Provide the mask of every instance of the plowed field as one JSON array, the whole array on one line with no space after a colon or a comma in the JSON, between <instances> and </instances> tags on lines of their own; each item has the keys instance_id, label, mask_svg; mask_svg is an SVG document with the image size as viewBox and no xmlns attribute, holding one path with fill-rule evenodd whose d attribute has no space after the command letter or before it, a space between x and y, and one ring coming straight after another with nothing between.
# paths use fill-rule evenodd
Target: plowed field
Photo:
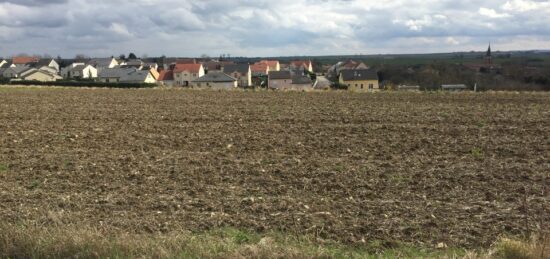
<instances>
[{"instance_id":1,"label":"plowed field","mask_svg":"<svg viewBox=\"0 0 550 259\"><path fill-rule=\"evenodd\" d=\"M40 226L91 226L115 232L144 233L150 232L201 231L226 226L250 230L316 235L320 238L355 244L377 240L388 243L401 242L422 245L444 244L469 248L488 246L501 234L524 235L546 228L550 219L550 94L463 93L449 94L380 93L376 94L328 93L234 92L171 90L17 89L0 88L0 221L11 224L30 224Z\"/></svg>"}]
</instances>

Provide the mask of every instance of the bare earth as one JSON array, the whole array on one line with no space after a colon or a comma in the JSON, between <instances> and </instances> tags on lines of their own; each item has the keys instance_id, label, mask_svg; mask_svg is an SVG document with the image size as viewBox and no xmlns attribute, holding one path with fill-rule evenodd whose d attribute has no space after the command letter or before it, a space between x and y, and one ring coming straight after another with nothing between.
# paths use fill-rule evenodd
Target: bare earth
<instances>
[{"instance_id":1,"label":"bare earth","mask_svg":"<svg viewBox=\"0 0 550 259\"><path fill-rule=\"evenodd\" d=\"M151 232L198 231L227 226L256 231L280 231L286 233L309 234L350 244L379 240L386 243L403 242L419 245L443 244L470 248L488 246L501 234L526 235L547 227L550 220L550 94L483 93L440 94L390 93L366 94L340 93L224 92L172 90L50 89L0 88L0 221L12 224L27 224L41 226L91 226L115 232L144 233Z\"/></svg>"}]
</instances>

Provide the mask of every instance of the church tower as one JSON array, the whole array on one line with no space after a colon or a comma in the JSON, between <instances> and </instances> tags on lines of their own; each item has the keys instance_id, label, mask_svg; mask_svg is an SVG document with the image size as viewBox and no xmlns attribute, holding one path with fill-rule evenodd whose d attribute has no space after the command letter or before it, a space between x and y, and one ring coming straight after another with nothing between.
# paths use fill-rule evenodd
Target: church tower
<instances>
[{"instance_id":1,"label":"church tower","mask_svg":"<svg viewBox=\"0 0 550 259\"><path fill-rule=\"evenodd\" d=\"M489 66L492 66L492 58L491 45L489 42L489 46L485 56L485 64Z\"/></svg>"}]
</instances>

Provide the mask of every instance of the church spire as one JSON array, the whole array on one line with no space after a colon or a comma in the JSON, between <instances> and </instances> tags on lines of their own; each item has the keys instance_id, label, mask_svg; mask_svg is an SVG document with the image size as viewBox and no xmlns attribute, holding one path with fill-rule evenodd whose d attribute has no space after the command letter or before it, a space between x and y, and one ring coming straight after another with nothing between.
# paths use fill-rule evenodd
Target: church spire
<instances>
[{"instance_id":1,"label":"church spire","mask_svg":"<svg viewBox=\"0 0 550 259\"><path fill-rule=\"evenodd\" d=\"M492 57L491 44L489 41L489 46L485 57L485 61L486 65L492 66Z\"/></svg>"}]
</instances>

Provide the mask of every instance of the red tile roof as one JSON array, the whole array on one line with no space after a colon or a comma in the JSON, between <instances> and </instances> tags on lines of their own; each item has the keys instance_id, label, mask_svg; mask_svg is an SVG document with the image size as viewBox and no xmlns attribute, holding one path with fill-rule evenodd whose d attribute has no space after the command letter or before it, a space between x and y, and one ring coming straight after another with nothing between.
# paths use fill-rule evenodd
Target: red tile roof
<instances>
[{"instance_id":1,"label":"red tile roof","mask_svg":"<svg viewBox=\"0 0 550 259\"><path fill-rule=\"evenodd\" d=\"M275 66L280 62L276 60L263 60L258 63L262 63L266 64L271 67Z\"/></svg>"},{"instance_id":2,"label":"red tile roof","mask_svg":"<svg viewBox=\"0 0 550 259\"><path fill-rule=\"evenodd\" d=\"M39 58L35 57L14 57L12 61L13 64L22 64L35 63L39 61Z\"/></svg>"},{"instance_id":3,"label":"red tile roof","mask_svg":"<svg viewBox=\"0 0 550 259\"><path fill-rule=\"evenodd\" d=\"M159 74L158 81L167 81L174 80L173 71L174 70L161 70Z\"/></svg>"},{"instance_id":4,"label":"red tile roof","mask_svg":"<svg viewBox=\"0 0 550 259\"><path fill-rule=\"evenodd\" d=\"M292 61L291 64L297 67L302 66L302 65L306 67L309 67L311 63L311 61L309 60L305 61Z\"/></svg>"},{"instance_id":5,"label":"red tile roof","mask_svg":"<svg viewBox=\"0 0 550 259\"><path fill-rule=\"evenodd\" d=\"M265 63L257 63L250 66L252 72L260 73L267 73L269 65Z\"/></svg>"},{"instance_id":6,"label":"red tile roof","mask_svg":"<svg viewBox=\"0 0 550 259\"><path fill-rule=\"evenodd\" d=\"M202 64L176 64L176 65L173 72L176 73L178 73L186 71L193 73L199 73L200 70L202 66Z\"/></svg>"}]
</instances>

